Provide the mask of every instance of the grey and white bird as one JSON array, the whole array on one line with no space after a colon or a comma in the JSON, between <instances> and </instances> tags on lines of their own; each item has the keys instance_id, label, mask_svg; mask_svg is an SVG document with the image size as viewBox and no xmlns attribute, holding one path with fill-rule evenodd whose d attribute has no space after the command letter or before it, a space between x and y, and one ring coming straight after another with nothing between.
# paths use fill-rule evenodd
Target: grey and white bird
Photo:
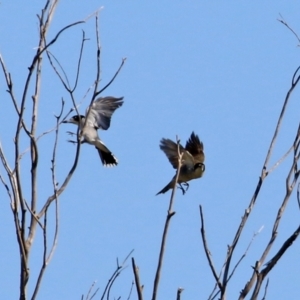
<instances>
[{"instance_id":1,"label":"grey and white bird","mask_svg":"<svg viewBox=\"0 0 300 300\"><path fill-rule=\"evenodd\" d=\"M81 115L75 115L68 120L63 121L63 123L70 123L75 124L80 126L81 143L87 143L95 146L98 151L101 160L104 166L114 166L118 164L117 159L99 138L97 130L100 129L107 130L110 126L111 119L112 115L116 109L122 106L123 102L123 97L118 98L110 96L105 97L101 97L95 100L90 107L87 107L85 116Z\"/></svg>"},{"instance_id":2,"label":"grey and white bird","mask_svg":"<svg viewBox=\"0 0 300 300\"><path fill-rule=\"evenodd\" d=\"M181 145L179 145L179 149L180 153L183 153L182 158L182 163L178 179L178 183L184 195L187 190L189 186L188 181L202 177L205 170L204 159L205 161L204 148L203 143L199 139L199 138L193 131L186 144L185 148ZM160 148L166 155L172 165L174 169L178 169L178 152L177 143L173 142L172 140L163 138L160 143ZM173 188L175 183L176 174L169 183L160 191L156 195L167 192L168 190ZM182 188L182 183L186 185L186 189Z\"/></svg>"}]
</instances>

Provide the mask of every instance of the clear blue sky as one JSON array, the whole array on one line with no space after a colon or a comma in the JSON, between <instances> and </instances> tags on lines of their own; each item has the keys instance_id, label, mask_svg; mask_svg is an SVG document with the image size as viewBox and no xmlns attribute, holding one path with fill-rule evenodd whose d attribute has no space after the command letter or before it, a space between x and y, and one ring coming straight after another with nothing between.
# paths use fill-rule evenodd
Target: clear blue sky
<instances>
[{"instance_id":1,"label":"clear blue sky","mask_svg":"<svg viewBox=\"0 0 300 300\"><path fill-rule=\"evenodd\" d=\"M174 299L178 287L184 287L182 299L206 299L215 285L201 244L199 204L203 205L208 242L217 270L221 269L226 253L227 245L231 243L238 225L254 191L286 92L290 86L292 76L300 61L297 41L290 31L277 21L280 15L300 34L299 12L300 4L295 1L141 1L91 1L62 0L57 10L48 38L52 37L65 25L85 18L100 7L104 7L100 14L102 86L111 78L125 56L127 61L120 74L104 95L124 96L124 105L113 114L111 126L107 132L98 133L119 160L119 166L110 169L102 167L95 148L83 145L77 170L65 193L60 197L60 229L57 249L44 278L39 299L78 299L87 292L92 282L97 279L96 286L102 290L115 267L117 257L121 260L133 249L144 290L145 299L150 299L157 262L161 237L170 194L154 196L174 176L174 171L158 144L162 137L174 139L178 135L184 144L193 130L204 142L206 161L206 173L202 179L191 182L189 191L183 197L178 190L175 205L176 215L172 218L159 291L159 299ZM43 1L4 1L0 5L0 51L14 80L16 95L20 97L29 65L38 42L37 20ZM244 252L255 231L264 226L235 275L228 290L228 299L236 299L252 273L253 266L268 242L274 219L285 192L285 179L290 158L267 178L252 214L247 224L234 257L235 263ZM76 96L79 103L93 82L96 68L94 18L86 23L69 29L51 49L63 65L71 81L74 80L82 29L89 39L84 50L83 67ZM19 265L18 250L11 212L5 189L1 186L0 232L1 244L0 262L2 273L0 299L16 299L18 294ZM297 299L299 295L299 241L295 242L271 273L267 299ZM55 125L54 114L60 112L60 98L66 99L66 112L73 106L45 57L38 132L41 133ZM0 138L5 151L12 160L15 114L1 73L0 77L1 119ZM299 119L299 91L296 91L290 104L271 162L275 163L291 145ZM50 166L53 134L41 139L41 168L39 172L39 207L52 194ZM67 142L67 131L76 129L70 125L61 125L59 138L57 176L60 183L71 166L76 148ZM294 193L279 229L277 239L269 258L274 254L299 223L299 211ZM117 280L113 294L126 300L133 277L129 261L128 267ZM41 235L37 235L31 259L31 276L35 277L41 262ZM28 165L24 164L22 174L25 182L29 181ZM88 97L79 109L84 112L88 102ZM134 291L131 299L137 299ZM29 295L33 288L29 284ZM25 194L29 200L29 190Z\"/></svg>"}]
</instances>

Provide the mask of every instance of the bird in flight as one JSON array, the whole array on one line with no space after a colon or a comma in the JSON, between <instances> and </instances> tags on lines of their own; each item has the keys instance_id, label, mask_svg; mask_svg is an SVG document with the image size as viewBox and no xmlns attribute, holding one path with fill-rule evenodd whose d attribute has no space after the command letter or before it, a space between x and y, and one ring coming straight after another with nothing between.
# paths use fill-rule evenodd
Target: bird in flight
<instances>
[{"instance_id":1,"label":"bird in flight","mask_svg":"<svg viewBox=\"0 0 300 300\"><path fill-rule=\"evenodd\" d=\"M106 166L115 166L119 163L117 159L99 138L97 130L100 129L107 130L110 126L111 119L112 115L116 109L122 106L123 102L123 97L118 98L110 96L105 97L101 97L95 100L86 110L85 116L81 115L75 115L68 120L63 121L63 123L71 123L80 126L81 134L80 132L81 139L81 143L87 143L95 146L98 152L103 165Z\"/></svg>"},{"instance_id":2,"label":"bird in flight","mask_svg":"<svg viewBox=\"0 0 300 300\"><path fill-rule=\"evenodd\" d=\"M205 159L203 143L200 141L198 136L193 132L188 140L187 140L185 148L179 144L179 152L182 153L182 162L178 179L178 183L180 188L184 194L187 190L189 186L188 181L202 177L205 170L204 159ZM160 143L160 148L166 155L172 165L174 169L178 169L178 148L177 143L173 142L172 140L163 138ZM173 188L175 183L176 174L169 183L160 191L156 195L167 192L168 190ZM183 188L182 184L186 185L186 189Z\"/></svg>"}]
</instances>

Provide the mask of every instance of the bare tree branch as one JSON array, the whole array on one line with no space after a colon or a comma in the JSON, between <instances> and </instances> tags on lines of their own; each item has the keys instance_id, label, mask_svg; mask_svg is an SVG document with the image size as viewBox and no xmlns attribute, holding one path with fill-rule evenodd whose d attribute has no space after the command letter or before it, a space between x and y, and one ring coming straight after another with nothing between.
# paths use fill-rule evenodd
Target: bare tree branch
<instances>
[{"instance_id":1,"label":"bare tree branch","mask_svg":"<svg viewBox=\"0 0 300 300\"><path fill-rule=\"evenodd\" d=\"M300 153L297 154L297 150L299 149L300 139L300 127L298 127L292 148L294 149L294 158L288 174L286 180L286 193L282 203L278 210L278 211L273 227L270 239L260 259L256 263L253 273L250 279L246 284L240 295L240 299L244 299L256 281L256 285L254 294L256 298L261 287L261 284L265 276L262 275L262 272L259 272L260 267L262 266L268 255L277 237L278 232L278 228L288 202L296 184L299 176L299 171L297 171L297 164L300 157ZM298 76L295 82L293 77L293 82L292 87L296 87L293 84L298 84L300 76ZM288 93L287 98L291 95L291 88ZM285 101L284 106L287 106L287 101ZM282 113L279 117L282 118ZM298 68L296 72L300 69Z\"/></svg>"},{"instance_id":2,"label":"bare tree branch","mask_svg":"<svg viewBox=\"0 0 300 300\"><path fill-rule=\"evenodd\" d=\"M286 251L293 243L298 237L300 233L300 225L291 236L284 242L282 246L272 259L267 263L265 268L260 272L257 272L257 276L256 285L253 292L251 299L255 300L258 296L259 290L260 292L261 286L263 281L267 275L272 269Z\"/></svg>"},{"instance_id":3,"label":"bare tree branch","mask_svg":"<svg viewBox=\"0 0 300 300\"><path fill-rule=\"evenodd\" d=\"M263 300L265 300L266 299L267 291L269 283L269 278L266 283L265 290L264 291L264 295L262 299Z\"/></svg>"},{"instance_id":4,"label":"bare tree branch","mask_svg":"<svg viewBox=\"0 0 300 300\"><path fill-rule=\"evenodd\" d=\"M142 289L142 285L141 287L139 276L139 270L137 266L135 265L135 261L133 257L132 258L132 266L134 274L136 287L137 290L138 300L143 300Z\"/></svg>"},{"instance_id":5,"label":"bare tree branch","mask_svg":"<svg viewBox=\"0 0 300 300\"><path fill-rule=\"evenodd\" d=\"M268 150L267 154L261 173L258 183L252 198L243 216L240 224L233 240L232 244L229 246L225 261L226 261L226 265L224 270L223 281L224 290L221 294L221 300L225 296L226 284L228 282L229 270L233 253L241 235L243 229L252 210L254 206L261 187L264 180L268 174L267 169L268 164L274 147L276 142L279 131L287 106L288 102L293 91L299 82L300 76L296 76L300 67L298 67L294 73L291 86L287 94L279 117L275 130L270 146Z\"/></svg>"},{"instance_id":6,"label":"bare tree branch","mask_svg":"<svg viewBox=\"0 0 300 300\"><path fill-rule=\"evenodd\" d=\"M177 292L176 300L180 300L181 298L181 294L184 289L183 288L179 288L178 287Z\"/></svg>"},{"instance_id":7,"label":"bare tree branch","mask_svg":"<svg viewBox=\"0 0 300 300\"><path fill-rule=\"evenodd\" d=\"M171 218L175 215L175 211L173 211L173 205L175 197L176 189L177 184L182 164L182 159L183 153L180 153L180 141L177 136L176 138L177 142L178 160L178 164L174 186L172 190L172 193L170 198L169 207L166 219L162 238L159 256L158 264L154 281L152 300L156 300L159 281L160 281L160 273L161 271L164 254L168 230Z\"/></svg>"},{"instance_id":8,"label":"bare tree branch","mask_svg":"<svg viewBox=\"0 0 300 300\"><path fill-rule=\"evenodd\" d=\"M117 266L115 270L109 279L102 294L101 299L102 300L103 300L106 294L107 298L108 299L109 299L109 295L111 288L114 283L116 279L120 274L126 267L125 264L128 259L131 255L133 251L132 249L130 252L123 261L121 265L120 266L117 258Z\"/></svg>"},{"instance_id":9,"label":"bare tree branch","mask_svg":"<svg viewBox=\"0 0 300 300\"><path fill-rule=\"evenodd\" d=\"M134 281L132 281L132 282L129 294L127 298L127 300L130 300L132 294L134 283Z\"/></svg>"},{"instance_id":10,"label":"bare tree branch","mask_svg":"<svg viewBox=\"0 0 300 300\"><path fill-rule=\"evenodd\" d=\"M285 22L281 14L280 15L281 19L277 19L277 20L288 28L295 36L299 43L300 43L300 39L296 32L288 25L286 21Z\"/></svg>"},{"instance_id":11,"label":"bare tree branch","mask_svg":"<svg viewBox=\"0 0 300 300\"><path fill-rule=\"evenodd\" d=\"M200 204L199 208L200 208L201 226L201 234L203 245L208 262L213 275L218 286L220 290L223 290L223 286L219 279L221 278L217 275L217 274L216 270L212 261L210 249L209 251L206 239L204 224L204 219L203 214L202 207Z\"/></svg>"}]
</instances>

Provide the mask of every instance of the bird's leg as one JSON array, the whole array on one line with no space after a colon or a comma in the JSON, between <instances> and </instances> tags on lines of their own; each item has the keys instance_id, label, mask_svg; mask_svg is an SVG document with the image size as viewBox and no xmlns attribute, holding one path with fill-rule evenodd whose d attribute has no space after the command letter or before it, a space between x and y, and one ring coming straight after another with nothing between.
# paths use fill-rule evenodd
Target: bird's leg
<instances>
[{"instance_id":1,"label":"bird's leg","mask_svg":"<svg viewBox=\"0 0 300 300\"><path fill-rule=\"evenodd\" d=\"M179 186L177 187L180 188L183 194L184 195L187 189L185 190L182 185L181 183L178 183ZM185 184L186 184L186 183L185 182Z\"/></svg>"},{"instance_id":2,"label":"bird's leg","mask_svg":"<svg viewBox=\"0 0 300 300\"><path fill-rule=\"evenodd\" d=\"M186 187L185 191L186 193L189 188L189 184L187 182L183 182L183 183L185 186Z\"/></svg>"},{"instance_id":3,"label":"bird's leg","mask_svg":"<svg viewBox=\"0 0 300 300\"><path fill-rule=\"evenodd\" d=\"M69 131L67 131L68 134L72 136L77 135L76 133Z\"/></svg>"},{"instance_id":4,"label":"bird's leg","mask_svg":"<svg viewBox=\"0 0 300 300\"><path fill-rule=\"evenodd\" d=\"M67 141L73 144L77 144L77 141L71 140L69 140Z\"/></svg>"},{"instance_id":5,"label":"bird's leg","mask_svg":"<svg viewBox=\"0 0 300 300\"><path fill-rule=\"evenodd\" d=\"M70 131L67 131L68 134L72 136L76 135L78 134ZM78 142L79 141L69 140L67 141L74 144L77 144ZM85 141L81 141L81 144L85 143Z\"/></svg>"}]
</instances>

